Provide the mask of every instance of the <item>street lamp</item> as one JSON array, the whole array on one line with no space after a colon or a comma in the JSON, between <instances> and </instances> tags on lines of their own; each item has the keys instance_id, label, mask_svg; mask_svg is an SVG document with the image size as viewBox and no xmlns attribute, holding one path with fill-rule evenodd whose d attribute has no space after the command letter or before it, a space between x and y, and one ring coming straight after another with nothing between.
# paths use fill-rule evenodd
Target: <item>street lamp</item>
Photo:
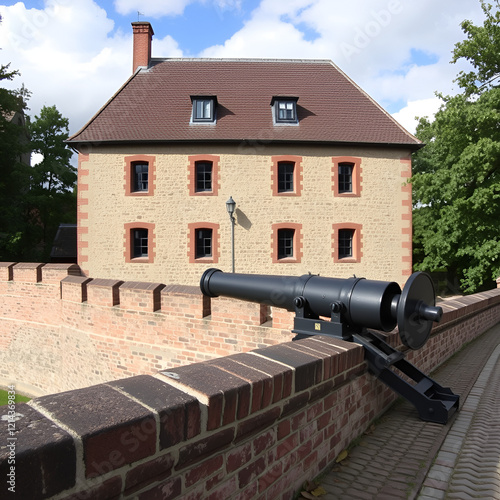
<instances>
[{"instance_id":1,"label":"street lamp","mask_svg":"<svg viewBox=\"0 0 500 500\"><path fill-rule=\"evenodd\" d=\"M231 222L231 237L232 259L232 272L235 273L235 260L234 239L234 234L235 220L234 213L236 205L235 201L233 199L231 195L226 204L226 209L229 215Z\"/></svg>"}]
</instances>

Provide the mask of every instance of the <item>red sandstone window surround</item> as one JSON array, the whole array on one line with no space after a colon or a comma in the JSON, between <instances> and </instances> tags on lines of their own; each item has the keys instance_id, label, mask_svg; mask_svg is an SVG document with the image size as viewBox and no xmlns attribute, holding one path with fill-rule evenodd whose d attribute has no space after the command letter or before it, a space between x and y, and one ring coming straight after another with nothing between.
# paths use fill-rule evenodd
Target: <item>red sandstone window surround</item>
<instances>
[{"instance_id":1,"label":"red sandstone window surround","mask_svg":"<svg viewBox=\"0 0 500 500\"><path fill-rule=\"evenodd\" d=\"M271 173L272 189L273 196L301 196L303 178L302 157L291 155L272 156L272 169ZM289 174L290 170L293 173Z\"/></svg>"},{"instance_id":2,"label":"red sandstone window surround","mask_svg":"<svg viewBox=\"0 0 500 500\"><path fill-rule=\"evenodd\" d=\"M333 165L332 170L332 189L334 193L334 196L345 197L357 197L361 196L362 187L361 180L361 158L346 156L332 158Z\"/></svg>"},{"instance_id":3,"label":"red sandstone window surround","mask_svg":"<svg viewBox=\"0 0 500 500\"><path fill-rule=\"evenodd\" d=\"M154 263L156 242L155 233L155 224L151 223L137 222L127 223L126 222L125 227L124 255L126 263ZM138 253L139 251L143 256L134 257L139 254Z\"/></svg>"},{"instance_id":4,"label":"red sandstone window surround","mask_svg":"<svg viewBox=\"0 0 500 500\"><path fill-rule=\"evenodd\" d=\"M204 222L188 223L188 253L189 263L201 263L205 264L210 263L218 263L220 255L219 242L219 224Z\"/></svg>"},{"instance_id":5,"label":"red sandstone window surround","mask_svg":"<svg viewBox=\"0 0 500 500\"><path fill-rule=\"evenodd\" d=\"M219 184L219 169L220 157L213 155L193 155L188 157L189 162L188 167L188 184L189 194L192 196L215 196L218 194ZM207 168L211 165L211 169Z\"/></svg>"},{"instance_id":6,"label":"red sandstone window surround","mask_svg":"<svg viewBox=\"0 0 500 500\"><path fill-rule=\"evenodd\" d=\"M333 224L332 246L333 250L332 255L334 263L356 263L361 261L362 255L362 225L353 223L340 223L338 224Z\"/></svg>"},{"instance_id":7,"label":"red sandstone window surround","mask_svg":"<svg viewBox=\"0 0 500 500\"><path fill-rule=\"evenodd\" d=\"M272 254L272 263L300 263L303 253L302 228L302 224L286 222L287 223L278 223L272 225L272 236L271 240Z\"/></svg>"},{"instance_id":8,"label":"red sandstone window surround","mask_svg":"<svg viewBox=\"0 0 500 500\"><path fill-rule=\"evenodd\" d=\"M126 196L154 196L156 177L156 157L149 155L133 155L125 157L124 176L125 183L124 187ZM144 168L145 164L148 167Z\"/></svg>"}]
</instances>

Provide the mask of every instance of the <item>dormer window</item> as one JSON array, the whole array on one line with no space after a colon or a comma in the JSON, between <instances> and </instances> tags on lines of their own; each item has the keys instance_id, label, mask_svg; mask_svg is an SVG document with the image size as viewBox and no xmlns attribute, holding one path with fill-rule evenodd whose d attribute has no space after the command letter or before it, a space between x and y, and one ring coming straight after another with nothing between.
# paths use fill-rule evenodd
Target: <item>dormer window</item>
<instances>
[{"instance_id":1,"label":"dormer window","mask_svg":"<svg viewBox=\"0 0 500 500\"><path fill-rule=\"evenodd\" d=\"M215 96L191 96L192 106L192 123L214 123L216 120L216 108L217 100Z\"/></svg>"},{"instance_id":2,"label":"dormer window","mask_svg":"<svg viewBox=\"0 0 500 500\"><path fill-rule=\"evenodd\" d=\"M297 111L297 105L298 97L282 97L276 96L272 98L271 104L273 111L274 122L277 124L298 124Z\"/></svg>"}]
</instances>

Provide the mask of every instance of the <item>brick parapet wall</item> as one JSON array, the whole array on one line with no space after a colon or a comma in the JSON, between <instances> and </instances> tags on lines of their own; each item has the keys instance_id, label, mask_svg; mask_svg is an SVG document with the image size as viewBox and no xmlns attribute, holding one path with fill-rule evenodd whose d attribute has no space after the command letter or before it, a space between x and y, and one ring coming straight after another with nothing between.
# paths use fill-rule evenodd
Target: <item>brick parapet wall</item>
<instances>
[{"instance_id":1,"label":"brick parapet wall","mask_svg":"<svg viewBox=\"0 0 500 500\"><path fill-rule=\"evenodd\" d=\"M363 358L363 349L357 344L320 336L290 343L291 332L272 327L274 320L284 329L291 316L253 304L241 309L242 322L230 324L227 311L239 314L236 301L208 299L192 287L122 284L98 282L108 300L117 288L119 300L123 292L132 295L112 306L84 299L84 292L96 280L70 275L62 277L62 286L41 282L16 281L15 271L12 279L0 282L2 301L0 326L25 323L25 339L43 332L54 345L60 341L55 321L62 321L69 337L85 332L94 349L67 350L69 339L52 348L51 353L64 352L67 373L55 373L60 366L30 366L30 345L21 343L28 362L23 367L24 377L47 377L43 372L52 369L55 376L43 380L56 386L56 379L84 370L98 372L104 367L123 362L118 352L128 341L137 358L148 358L148 344L154 356L166 343L171 350L194 349L215 349L209 344L226 345L227 353L222 357L182 366L163 366L159 360L128 365L124 369L151 374L111 381L119 371L95 373L103 384L37 398L26 404L16 404L15 439L16 492L20 498L115 498L210 499L229 498L290 499L304 480L315 477L395 399L394 393L368 373ZM422 350L407 352L408 359L427 373L467 343L500 321L500 289L443 303L444 317ZM6 424L0 428L0 475L5 478L10 468L9 429ZM8 315L8 308L23 299L25 309L34 306L37 291L44 295L39 299L50 310L35 319L19 307ZM260 343L248 352L234 353L245 342ZM161 309L154 312L142 310L157 302L159 292ZM0 353L9 354L12 344L1 342ZM391 345L399 344L396 332L386 335ZM178 336L182 318L185 324L182 337ZM11 328L13 344L20 334ZM109 358L106 366L96 353ZM77 364L77 359L86 355L86 363ZM8 406L0 410L8 417ZM44 288L55 290L45 295ZM281 344L265 347L267 342Z\"/></svg>"},{"instance_id":2,"label":"brick parapet wall","mask_svg":"<svg viewBox=\"0 0 500 500\"><path fill-rule=\"evenodd\" d=\"M395 395L366 371L361 345L318 336L177 368L151 376L142 375L82 389L38 398L16 406L17 414L23 416L15 422L16 452L16 493L23 498L50 498L67 499L90 498L122 498L203 499L237 498L290 499L305 480L314 478L395 399ZM493 305L474 314L463 314L463 322L454 322L451 331L442 328L416 356L432 367L444 361L449 340L455 343L454 350L500 321L499 295L490 294ZM5 477L9 469L8 428L4 425L0 431L0 473Z\"/></svg>"}]
</instances>

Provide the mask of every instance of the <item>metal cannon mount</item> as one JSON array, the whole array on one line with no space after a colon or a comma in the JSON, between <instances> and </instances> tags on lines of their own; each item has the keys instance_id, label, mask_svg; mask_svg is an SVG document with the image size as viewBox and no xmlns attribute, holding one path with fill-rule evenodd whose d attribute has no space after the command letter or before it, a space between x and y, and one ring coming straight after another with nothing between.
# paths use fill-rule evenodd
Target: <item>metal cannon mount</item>
<instances>
[{"instance_id":1,"label":"metal cannon mount","mask_svg":"<svg viewBox=\"0 0 500 500\"><path fill-rule=\"evenodd\" d=\"M298 277L226 273L214 268L206 270L201 278L200 287L203 294L210 297L225 296L247 301L265 304L295 312L293 333L297 334L294 340L314 335L325 335L360 344L364 347L366 362L371 373L415 406L422 420L445 424L459 406L459 397L448 388L443 387L406 360L404 353L395 349L386 342L383 335L375 330L390 332L397 326L402 343L410 349L419 349L427 342L434 322L438 322L442 315L442 307L435 307L435 294L432 282L428 275L420 272L412 274L402 290L397 283L369 280L355 277L344 279L322 277L309 274Z\"/></svg>"}]
</instances>

